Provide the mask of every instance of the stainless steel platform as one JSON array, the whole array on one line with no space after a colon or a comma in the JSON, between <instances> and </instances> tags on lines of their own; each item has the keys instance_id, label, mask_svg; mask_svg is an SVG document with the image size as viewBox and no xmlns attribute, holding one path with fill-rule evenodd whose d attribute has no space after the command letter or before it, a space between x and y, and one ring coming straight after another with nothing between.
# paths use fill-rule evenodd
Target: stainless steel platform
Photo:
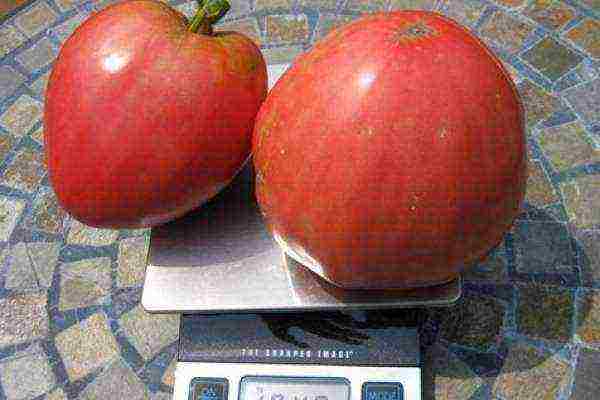
<instances>
[{"instance_id":1,"label":"stainless steel platform","mask_svg":"<svg viewBox=\"0 0 600 400\"><path fill-rule=\"evenodd\" d=\"M176 221L152 230L142 301L144 308L150 312L218 313L224 312L293 311L433 306L447 305L457 300L462 292L460 279L436 287L398 291L349 291L333 286L290 258L284 255L265 227L253 194L253 173L249 163L227 189L201 208ZM269 81L270 87L285 70L286 66L269 66Z\"/></svg>"}]
</instances>

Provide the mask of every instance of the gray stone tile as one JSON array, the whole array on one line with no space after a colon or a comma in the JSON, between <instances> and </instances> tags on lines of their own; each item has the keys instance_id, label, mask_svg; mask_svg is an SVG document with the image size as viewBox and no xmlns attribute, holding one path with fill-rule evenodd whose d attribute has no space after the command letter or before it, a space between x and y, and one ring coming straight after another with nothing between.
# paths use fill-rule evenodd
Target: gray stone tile
<instances>
[{"instance_id":1,"label":"gray stone tile","mask_svg":"<svg viewBox=\"0 0 600 400\"><path fill-rule=\"evenodd\" d=\"M143 284L144 277L148 244L145 236L139 237L124 239L119 242L119 254L118 259L117 282L118 286L134 286Z\"/></svg>"},{"instance_id":2,"label":"gray stone tile","mask_svg":"<svg viewBox=\"0 0 600 400\"><path fill-rule=\"evenodd\" d=\"M173 359L165 371L162 378L162 383L168 386L173 387L175 382L175 373L177 362L177 357L174 357Z\"/></svg>"},{"instance_id":3,"label":"gray stone tile","mask_svg":"<svg viewBox=\"0 0 600 400\"><path fill-rule=\"evenodd\" d=\"M144 384L131 369L121 358L117 358L106 367L83 391L79 396L77 400L115 399L142 400L148 400L148 392Z\"/></svg>"},{"instance_id":4,"label":"gray stone tile","mask_svg":"<svg viewBox=\"0 0 600 400\"><path fill-rule=\"evenodd\" d=\"M552 38L546 37L529 49L523 53L522 58L526 61L543 75L552 81L557 80L582 61L582 57L564 45Z\"/></svg>"},{"instance_id":5,"label":"gray stone tile","mask_svg":"<svg viewBox=\"0 0 600 400\"><path fill-rule=\"evenodd\" d=\"M50 40L49 38L45 37L29 48L19 53L19 54L14 58L30 72L35 72L47 66L52 63L58 54L58 50Z\"/></svg>"},{"instance_id":6,"label":"gray stone tile","mask_svg":"<svg viewBox=\"0 0 600 400\"><path fill-rule=\"evenodd\" d=\"M573 294L567 289L532 284L520 286L518 290L517 316L517 329L519 333L530 337L563 343L567 342L571 339L574 313L574 301Z\"/></svg>"},{"instance_id":7,"label":"gray stone tile","mask_svg":"<svg viewBox=\"0 0 600 400\"><path fill-rule=\"evenodd\" d=\"M276 44L289 44L303 42L307 40L310 34L307 16L302 14L298 15L273 15L267 16L265 21L266 27L266 36L269 43Z\"/></svg>"},{"instance_id":8,"label":"gray stone tile","mask_svg":"<svg viewBox=\"0 0 600 400\"><path fill-rule=\"evenodd\" d=\"M302 46L286 46L282 47L278 47L261 50L265 59L268 64L280 64L289 63L293 61L296 57L304 51Z\"/></svg>"},{"instance_id":9,"label":"gray stone tile","mask_svg":"<svg viewBox=\"0 0 600 400\"><path fill-rule=\"evenodd\" d=\"M173 400L173 395L169 393L161 392L155 392L157 393L152 393L149 398L151 400Z\"/></svg>"},{"instance_id":10,"label":"gray stone tile","mask_svg":"<svg viewBox=\"0 0 600 400\"><path fill-rule=\"evenodd\" d=\"M594 59L600 59L600 21L588 18L586 18L566 33L565 37L591 55ZM600 7L599 3L598 7Z\"/></svg>"},{"instance_id":11,"label":"gray stone tile","mask_svg":"<svg viewBox=\"0 0 600 400\"><path fill-rule=\"evenodd\" d=\"M529 164L527 185L526 192L526 201L533 206L542 207L559 201L559 197L551 183L550 179L544 170L541 162L537 160L530 160Z\"/></svg>"},{"instance_id":12,"label":"gray stone tile","mask_svg":"<svg viewBox=\"0 0 600 400\"><path fill-rule=\"evenodd\" d=\"M435 0L390 0L390 10L403 10L407 9L416 10L432 10L435 5Z\"/></svg>"},{"instance_id":13,"label":"gray stone tile","mask_svg":"<svg viewBox=\"0 0 600 400\"><path fill-rule=\"evenodd\" d=\"M48 393L44 400L68 400L66 393L60 388L58 388Z\"/></svg>"},{"instance_id":14,"label":"gray stone tile","mask_svg":"<svg viewBox=\"0 0 600 400\"><path fill-rule=\"evenodd\" d=\"M517 19L499 10L494 12L490 18L483 24L480 30L483 39L497 44L509 52L514 53L518 52L524 44L526 39L533 30L533 25Z\"/></svg>"},{"instance_id":15,"label":"gray stone tile","mask_svg":"<svg viewBox=\"0 0 600 400\"><path fill-rule=\"evenodd\" d=\"M45 292L14 295L0 299L0 348L11 345L32 341L32 340L44 338L48 335L48 316L46 307L47 299Z\"/></svg>"},{"instance_id":16,"label":"gray stone tile","mask_svg":"<svg viewBox=\"0 0 600 400\"><path fill-rule=\"evenodd\" d=\"M82 223L76 220L72 220L71 226L68 233L67 242L70 244L74 244L96 246L110 245L118 238L118 230L93 228Z\"/></svg>"},{"instance_id":17,"label":"gray stone tile","mask_svg":"<svg viewBox=\"0 0 600 400\"><path fill-rule=\"evenodd\" d=\"M29 85L35 94L41 97L44 97L46 89L47 84L50 76L51 71L48 71L43 74L35 81L31 84Z\"/></svg>"},{"instance_id":18,"label":"gray stone tile","mask_svg":"<svg viewBox=\"0 0 600 400\"><path fill-rule=\"evenodd\" d=\"M13 94L20 85L25 81L25 77L21 74L9 66L0 66L0 100Z\"/></svg>"},{"instance_id":19,"label":"gray stone tile","mask_svg":"<svg viewBox=\"0 0 600 400\"><path fill-rule=\"evenodd\" d=\"M38 289L37 278L27 251L26 243L21 242L12 246L8 261L6 268L5 285L7 289L11 289L17 291L21 291L34 290Z\"/></svg>"},{"instance_id":20,"label":"gray stone tile","mask_svg":"<svg viewBox=\"0 0 600 400\"><path fill-rule=\"evenodd\" d=\"M61 11L68 11L81 4L86 2L86 0L54 0L55 4L58 6Z\"/></svg>"},{"instance_id":21,"label":"gray stone tile","mask_svg":"<svg viewBox=\"0 0 600 400\"><path fill-rule=\"evenodd\" d=\"M579 122L571 123L550 128L546 128L539 136L539 142L544 152L558 171L562 171L576 167L597 162L600 162L600 149L596 149L587 137L584 126Z\"/></svg>"},{"instance_id":22,"label":"gray stone tile","mask_svg":"<svg viewBox=\"0 0 600 400\"><path fill-rule=\"evenodd\" d=\"M493 387L493 395L505 399L535 400L544 399L555 399L570 381L571 367L568 363L552 353L521 343L515 343L510 348L502 370Z\"/></svg>"},{"instance_id":23,"label":"gray stone tile","mask_svg":"<svg viewBox=\"0 0 600 400\"><path fill-rule=\"evenodd\" d=\"M17 48L27 40L26 36L19 32L14 26L3 24L3 26L0 26L0 58L4 57L8 53Z\"/></svg>"},{"instance_id":24,"label":"gray stone tile","mask_svg":"<svg viewBox=\"0 0 600 400\"><path fill-rule=\"evenodd\" d=\"M61 266L61 279L59 299L59 309L63 311L71 309L84 307L102 303L102 298L110 293L111 281L110 275L111 271L111 258L103 257L84 260L70 263L66 263Z\"/></svg>"},{"instance_id":25,"label":"gray stone tile","mask_svg":"<svg viewBox=\"0 0 600 400\"><path fill-rule=\"evenodd\" d=\"M581 117L586 123L591 124L600 121L600 77L594 80L569 89L565 91L565 97L573 108Z\"/></svg>"},{"instance_id":26,"label":"gray stone tile","mask_svg":"<svg viewBox=\"0 0 600 400\"><path fill-rule=\"evenodd\" d=\"M18 353L14 356L0 361L0 382L7 400L19 400L32 399L45 393L56 384L56 380L47 356L39 345L34 345L24 351Z\"/></svg>"},{"instance_id":27,"label":"gray stone tile","mask_svg":"<svg viewBox=\"0 0 600 400\"><path fill-rule=\"evenodd\" d=\"M561 106L560 101L556 96L548 93L540 87L527 79L525 79L519 84L518 89L526 111L526 118L528 126L532 126L543 120L547 119L555 111Z\"/></svg>"},{"instance_id":28,"label":"gray stone tile","mask_svg":"<svg viewBox=\"0 0 600 400\"><path fill-rule=\"evenodd\" d=\"M348 24L353 21L360 17L357 15L335 15L321 14L318 22L315 34L317 40L322 38L334 30Z\"/></svg>"},{"instance_id":29,"label":"gray stone tile","mask_svg":"<svg viewBox=\"0 0 600 400\"><path fill-rule=\"evenodd\" d=\"M54 234L63 234L69 219L65 211L59 205L55 194L52 188L43 186L40 189L34 200L32 210L26 221L25 225L29 229L38 230Z\"/></svg>"},{"instance_id":30,"label":"gray stone tile","mask_svg":"<svg viewBox=\"0 0 600 400\"><path fill-rule=\"evenodd\" d=\"M470 399L484 383L484 380L477 376L466 363L465 363L443 346L436 344L428 349L425 355L425 363L432 367L424 369L425 394L435 399L459 400ZM431 383L434 388L428 388L426 383Z\"/></svg>"},{"instance_id":31,"label":"gray stone tile","mask_svg":"<svg viewBox=\"0 0 600 400\"><path fill-rule=\"evenodd\" d=\"M600 283L600 230L577 230L574 232L583 255L583 275L584 285L588 286L596 282Z\"/></svg>"},{"instance_id":32,"label":"gray stone tile","mask_svg":"<svg viewBox=\"0 0 600 400\"><path fill-rule=\"evenodd\" d=\"M468 27L474 26L481 16L486 7L486 4L478 0L445 0L443 3L443 11L445 15Z\"/></svg>"},{"instance_id":33,"label":"gray stone tile","mask_svg":"<svg viewBox=\"0 0 600 400\"><path fill-rule=\"evenodd\" d=\"M21 95L14 103L8 107L0 117L0 125L10 133L15 136L20 137L25 136L40 119L42 116L42 112L43 108L41 103L28 95Z\"/></svg>"},{"instance_id":34,"label":"gray stone tile","mask_svg":"<svg viewBox=\"0 0 600 400\"><path fill-rule=\"evenodd\" d=\"M594 207L593 205L600 204L600 185L598 185L598 175L587 175L575 178L571 181L565 183L561 183L560 187L563 195L565 205L570 222L579 228L588 229L600 226L600 207Z\"/></svg>"},{"instance_id":35,"label":"gray stone tile","mask_svg":"<svg viewBox=\"0 0 600 400\"><path fill-rule=\"evenodd\" d=\"M600 290L587 290L582 293L579 303L577 319L577 334L580 340L589 346L600 348Z\"/></svg>"},{"instance_id":36,"label":"gray stone tile","mask_svg":"<svg viewBox=\"0 0 600 400\"><path fill-rule=\"evenodd\" d=\"M0 184L23 191L30 193L34 193L45 175L46 171L43 160L43 153L30 148L24 148L19 150L3 172L0 178Z\"/></svg>"},{"instance_id":37,"label":"gray stone tile","mask_svg":"<svg viewBox=\"0 0 600 400\"><path fill-rule=\"evenodd\" d=\"M68 19L57 26L52 28L51 31L61 42L61 43L65 42L78 26L79 27L88 17L81 13L78 13Z\"/></svg>"},{"instance_id":38,"label":"gray stone tile","mask_svg":"<svg viewBox=\"0 0 600 400\"><path fill-rule=\"evenodd\" d=\"M575 9L560 1L535 0L527 6L523 14L529 17L541 25L551 30L559 30L575 17Z\"/></svg>"},{"instance_id":39,"label":"gray stone tile","mask_svg":"<svg viewBox=\"0 0 600 400\"><path fill-rule=\"evenodd\" d=\"M71 381L75 381L84 377L116 358L119 354L119 348L115 338L111 332L106 316L102 313L96 313L80 323L72 326L56 335L55 342L58 352L62 359L68 376Z\"/></svg>"},{"instance_id":40,"label":"gray stone tile","mask_svg":"<svg viewBox=\"0 0 600 400\"><path fill-rule=\"evenodd\" d=\"M174 342L178 337L179 319L179 315L159 314L150 314L143 310L142 306L139 305L121 317L120 324L127 337L136 349L146 361L150 359L166 346Z\"/></svg>"},{"instance_id":41,"label":"gray stone tile","mask_svg":"<svg viewBox=\"0 0 600 400\"><path fill-rule=\"evenodd\" d=\"M42 1L38 1L30 8L18 14L15 18L15 25L21 29L24 33L30 37L34 36L51 26L57 20L57 14L48 4Z\"/></svg>"},{"instance_id":42,"label":"gray stone tile","mask_svg":"<svg viewBox=\"0 0 600 400\"><path fill-rule=\"evenodd\" d=\"M38 143L43 146L44 144L43 129L43 125L41 125L31 133L30 137L35 141Z\"/></svg>"},{"instance_id":43,"label":"gray stone tile","mask_svg":"<svg viewBox=\"0 0 600 400\"><path fill-rule=\"evenodd\" d=\"M38 286L42 289L48 289L52 283L52 278L57 265L61 246L60 242L33 242L27 244L27 251L37 278Z\"/></svg>"},{"instance_id":44,"label":"gray stone tile","mask_svg":"<svg viewBox=\"0 0 600 400\"><path fill-rule=\"evenodd\" d=\"M565 272L565 267L575 264L573 252L571 246L569 233L565 225L559 223L545 222L517 221L514 226L514 240L516 263L518 271L527 273L544 272L550 273L557 272Z\"/></svg>"},{"instance_id":45,"label":"gray stone tile","mask_svg":"<svg viewBox=\"0 0 600 400\"><path fill-rule=\"evenodd\" d=\"M4 196L0 196L0 241L7 241L12 233L25 207L25 202L21 200L9 198Z\"/></svg>"},{"instance_id":46,"label":"gray stone tile","mask_svg":"<svg viewBox=\"0 0 600 400\"><path fill-rule=\"evenodd\" d=\"M0 133L0 163L2 163L10 152L13 150L13 146L18 142L18 139L12 135Z\"/></svg>"},{"instance_id":47,"label":"gray stone tile","mask_svg":"<svg viewBox=\"0 0 600 400\"><path fill-rule=\"evenodd\" d=\"M574 399L596 399L600 390L600 374L598 373L600 370L600 351L586 348L581 348L578 356L575 373L574 383L571 398Z\"/></svg>"}]
</instances>

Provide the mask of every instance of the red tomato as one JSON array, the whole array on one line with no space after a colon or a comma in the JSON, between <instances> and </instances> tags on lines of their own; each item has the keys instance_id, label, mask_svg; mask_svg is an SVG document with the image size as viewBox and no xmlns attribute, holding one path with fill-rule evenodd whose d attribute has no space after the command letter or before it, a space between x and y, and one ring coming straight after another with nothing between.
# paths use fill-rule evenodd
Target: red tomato
<instances>
[{"instance_id":1,"label":"red tomato","mask_svg":"<svg viewBox=\"0 0 600 400\"><path fill-rule=\"evenodd\" d=\"M523 109L515 87L499 60L479 40L456 22L434 13L414 11L373 14L332 32L296 61L275 86L259 111L253 137L254 160L257 173L257 198L272 231L289 254L331 282L345 288L404 288L431 285L455 278L465 267L479 260L500 241L518 213L523 200L526 181L526 147Z\"/></svg>"},{"instance_id":2,"label":"red tomato","mask_svg":"<svg viewBox=\"0 0 600 400\"><path fill-rule=\"evenodd\" d=\"M244 35L232 32L212 33L208 23L201 24L204 34L188 30L188 21L181 13L158 1L134 0L116 4L91 17L66 41L53 67L48 86L45 107L45 141L50 179L60 205L80 221L92 226L118 228L144 227L166 222L189 211L214 195L229 182L249 157L254 119L267 91L266 65L258 48Z\"/></svg>"}]
</instances>

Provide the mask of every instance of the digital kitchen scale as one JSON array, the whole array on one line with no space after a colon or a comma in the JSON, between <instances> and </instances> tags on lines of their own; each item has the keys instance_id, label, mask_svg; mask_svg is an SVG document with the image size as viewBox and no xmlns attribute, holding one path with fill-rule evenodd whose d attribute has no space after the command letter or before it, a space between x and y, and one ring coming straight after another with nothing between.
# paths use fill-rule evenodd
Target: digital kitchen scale
<instances>
[{"instance_id":1,"label":"digital kitchen scale","mask_svg":"<svg viewBox=\"0 0 600 400\"><path fill-rule=\"evenodd\" d=\"M181 219L152 229L142 303L148 312L182 314L174 393L174 400L421 400L421 357L419 337L420 320L418 308L451 305L461 296L461 279L438 286L411 290L348 291L335 287L285 255L265 227L253 194L253 172L250 162L226 189L205 205ZM288 65L269 66L269 83L271 87Z\"/></svg>"}]
</instances>

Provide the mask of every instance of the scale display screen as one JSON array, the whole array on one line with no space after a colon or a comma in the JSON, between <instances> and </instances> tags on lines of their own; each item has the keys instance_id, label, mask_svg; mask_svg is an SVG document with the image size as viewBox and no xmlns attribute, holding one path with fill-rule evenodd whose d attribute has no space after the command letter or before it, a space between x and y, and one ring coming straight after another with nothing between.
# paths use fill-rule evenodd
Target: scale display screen
<instances>
[{"instance_id":1,"label":"scale display screen","mask_svg":"<svg viewBox=\"0 0 600 400\"><path fill-rule=\"evenodd\" d=\"M241 382L239 400L348 400L350 393L350 383L346 380L342 378L308 378L278 377L244 377Z\"/></svg>"}]
</instances>

